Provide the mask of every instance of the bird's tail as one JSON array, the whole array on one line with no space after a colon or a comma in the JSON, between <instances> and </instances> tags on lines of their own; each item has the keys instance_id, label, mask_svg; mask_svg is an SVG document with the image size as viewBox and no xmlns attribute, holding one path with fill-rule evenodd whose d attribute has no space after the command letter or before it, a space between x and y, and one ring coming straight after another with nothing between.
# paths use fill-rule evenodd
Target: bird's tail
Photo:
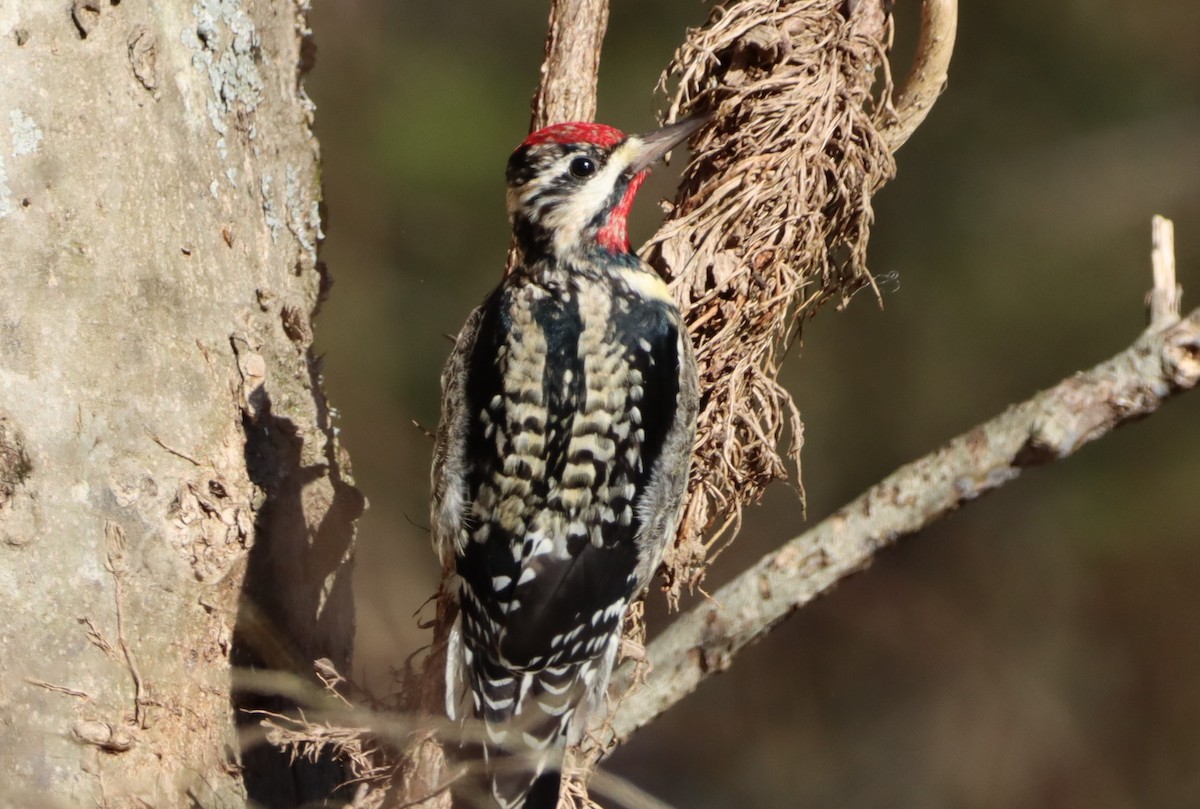
<instances>
[{"instance_id":1,"label":"bird's tail","mask_svg":"<svg viewBox=\"0 0 1200 809\"><path fill-rule=\"evenodd\" d=\"M474 713L484 722L483 754L488 774L491 797L502 809L555 809L559 794L561 759L566 746L578 741L588 712L598 667L596 660L587 660L529 671L513 671L490 661L476 660L470 668L471 692L478 697Z\"/></svg>"}]
</instances>

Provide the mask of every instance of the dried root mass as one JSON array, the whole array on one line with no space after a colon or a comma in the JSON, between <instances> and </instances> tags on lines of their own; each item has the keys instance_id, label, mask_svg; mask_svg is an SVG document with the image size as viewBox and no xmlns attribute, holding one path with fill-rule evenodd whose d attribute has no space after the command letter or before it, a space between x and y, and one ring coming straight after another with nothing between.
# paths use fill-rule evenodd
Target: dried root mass
<instances>
[{"instance_id":1,"label":"dried root mass","mask_svg":"<svg viewBox=\"0 0 1200 809\"><path fill-rule=\"evenodd\" d=\"M676 546L666 560L669 598L700 583L713 548L735 536L743 506L757 500L769 483L787 478L786 458L794 462L798 479L802 426L796 405L777 379L782 356L805 318L831 299L844 303L855 291L872 284L865 253L872 216L871 195L895 173L891 151L878 132L888 117L891 86L884 51L891 27L880 2L831 0L749 0L715 8L706 27L691 31L663 77L675 86L667 119L713 110L717 119L699 137L668 220L643 250L646 258L668 279L684 310L697 349L703 394L690 496Z\"/></svg>"}]
</instances>

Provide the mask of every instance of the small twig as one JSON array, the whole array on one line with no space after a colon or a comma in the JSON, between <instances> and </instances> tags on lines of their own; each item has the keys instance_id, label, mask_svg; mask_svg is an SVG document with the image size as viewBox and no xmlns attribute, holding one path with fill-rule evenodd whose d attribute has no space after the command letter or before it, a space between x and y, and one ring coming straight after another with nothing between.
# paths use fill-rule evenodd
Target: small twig
<instances>
[{"instance_id":1,"label":"small twig","mask_svg":"<svg viewBox=\"0 0 1200 809\"><path fill-rule=\"evenodd\" d=\"M691 692L711 674L727 669L740 649L762 637L782 619L833 586L837 581L869 564L875 553L900 538L915 532L962 505L1016 478L1025 467L1062 459L1121 425L1153 413L1168 397L1195 387L1200 379L1200 311L1164 328L1151 327L1123 352L1085 372L1080 372L958 437L932 453L901 468L808 531L783 545L713 594L716 603L705 602L677 620L646 648L653 673L647 683L618 704L612 717L597 717L591 729L596 739L589 755L597 759ZM629 689L633 678L627 666L615 678L614 689Z\"/></svg>"},{"instance_id":2,"label":"small twig","mask_svg":"<svg viewBox=\"0 0 1200 809\"><path fill-rule=\"evenodd\" d=\"M949 66L954 47L957 25L957 0L924 0L922 7L922 21L916 55L904 87L896 97L893 107L896 117L894 123L881 129L880 133L893 151L903 145L924 120L946 86Z\"/></svg>"},{"instance_id":3,"label":"small twig","mask_svg":"<svg viewBox=\"0 0 1200 809\"><path fill-rule=\"evenodd\" d=\"M1174 226L1171 220L1156 214L1152 219L1152 265L1154 286L1148 295L1150 329L1164 328L1178 321L1180 317L1182 289L1177 283L1174 245Z\"/></svg>"},{"instance_id":4,"label":"small twig","mask_svg":"<svg viewBox=\"0 0 1200 809\"><path fill-rule=\"evenodd\" d=\"M115 659L117 655L116 651L112 646L91 617L85 616L81 619L86 623L88 629L86 636L89 642L107 655Z\"/></svg>"},{"instance_id":5,"label":"small twig","mask_svg":"<svg viewBox=\"0 0 1200 809\"><path fill-rule=\"evenodd\" d=\"M50 691L61 693L89 700L94 699L91 695L82 691L64 686L58 685L30 677L25 677L25 682L44 689Z\"/></svg>"},{"instance_id":6,"label":"small twig","mask_svg":"<svg viewBox=\"0 0 1200 809\"><path fill-rule=\"evenodd\" d=\"M135 721L138 728L147 728L146 721L145 708L147 701L145 694L145 684L137 664L136 659L124 633L123 602L124 598L121 580L119 576L115 581L116 610L118 631L118 642L127 664L135 686Z\"/></svg>"},{"instance_id":7,"label":"small twig","mask_svg":"<svg viewBox=\"0 0 1200 809\"><path fill-rule=\"evenodd\" d=\"M194 458L182 451L174 448L165 443L159 436L147 430L147 434L156 444L169 453L187 461L198 467L203 465Z\"/></svg>"},{"instance_id":8,"label":"small twig","mask_svg":"<svg viewBox=\"0 0 1200 809\"><path fill-rule=\"evenodd\" d=\"M575 801L575 806L582 806L589 809L673 809L670 805L642 790L626 779L614 776L601 770L573 772L567 769L564 774L563 788L569 798ZM589 792L607 799L603 807L590 799ZM586 791L582 780L581 776L587 776Z\"/></svg>"},{"instance_id":9,"label":"small twig","mask_svg":"<svg viewBox=\"0 0 1200 809\"><path fill-rule=\"evenodd\" d=\"M411 809L414 807L421 807L426 804L439 798L446 796L448 792L455 783L460 780L461 774L456 774L447 781L418 797L410 799L396 805L393 809Z\"/></svg>"},{"instance_id":10,"label":"small twig","mask_svg":"<svg viewBox=\"0 0 1200 809\"><path fill-rule=\"evenodd\" d=\"M124 631L124 608L123 577L129 567L127 558L128 544L124 530L120 525L112 521L106 521L105 528L107 550L106 567L113 576L116 607L117 641L135 685L135 723L138 728L146 728L145 706L147 701L145 694L145 685L134 655Z\"/></svg>"}]
</instances>

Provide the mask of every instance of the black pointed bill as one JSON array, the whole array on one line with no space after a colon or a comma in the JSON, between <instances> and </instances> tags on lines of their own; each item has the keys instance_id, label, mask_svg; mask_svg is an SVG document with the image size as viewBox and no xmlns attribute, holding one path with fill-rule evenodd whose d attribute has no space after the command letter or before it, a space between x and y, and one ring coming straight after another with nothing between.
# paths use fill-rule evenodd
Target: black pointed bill
<instances>
[{"instance_id":1,"label":"black pointed bill","mask_svg":"<svg viewBox=\"0 0 1200 809\"><path fill-rule=\"evenodd\" d=\"M637 174L665 156L670 151L711 120L711 114L691 117L676 123L668 125L649 133L631 136L626 143L634 150L627 170L632 174Z\"/></svg>"}]
</instances>

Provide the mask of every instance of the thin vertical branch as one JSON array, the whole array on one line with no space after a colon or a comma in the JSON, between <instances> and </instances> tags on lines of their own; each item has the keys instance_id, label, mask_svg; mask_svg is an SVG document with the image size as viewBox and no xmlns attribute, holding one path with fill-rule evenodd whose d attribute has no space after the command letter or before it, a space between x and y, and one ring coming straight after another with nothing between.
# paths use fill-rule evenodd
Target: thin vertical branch
<instances>
[{"instance_id":1,"label":"thin vertical branch","mask_svg":"<svg viewBox=\"0 0 1200 809\"><path fill-rule=\"evenodd\" d=\"M592 121L596 111L596 90L602 44L608 21L608 0L553 0L551 8L540 82L531 104L531 131L562 121Z\"/></svg>"}]
</instances>

